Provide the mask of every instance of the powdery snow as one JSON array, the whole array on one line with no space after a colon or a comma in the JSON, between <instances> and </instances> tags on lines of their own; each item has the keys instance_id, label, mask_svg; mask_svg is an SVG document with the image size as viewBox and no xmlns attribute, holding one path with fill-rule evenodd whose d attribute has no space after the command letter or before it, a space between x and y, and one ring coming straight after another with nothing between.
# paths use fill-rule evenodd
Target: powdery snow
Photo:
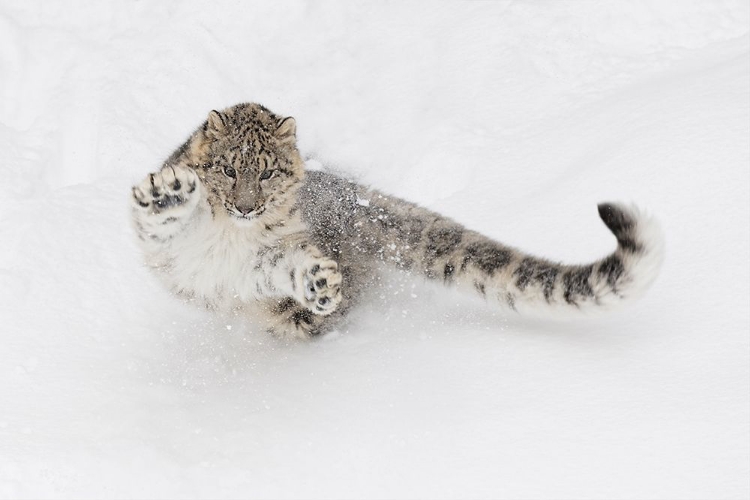
<instances>
[{"instance_id":1,"label":"powdery snow","mask_svg":"<svg viewBox=\"0 0 750 500\"><path fill-rule=\"evenodd\" d=\"M747 2L372 2L48 2L25 0L0 4L0 498L747 498L750 492L750 16ZM325 164L396 195L424 204L496 239L549 258L581 263L611 252L616 242L597 217L596 203L609 200L633 201L657 215L667 235L667 254L662 274L642 301L609 316L559 322L525 318L420 282L384 283L344 329L312 343L285 345L237 321L219 318L176 301L142 268L128 223L128 188L161 162L213 109L251 100L297 118L300 148L315 169Z\"/></svg>"}]
</instances>

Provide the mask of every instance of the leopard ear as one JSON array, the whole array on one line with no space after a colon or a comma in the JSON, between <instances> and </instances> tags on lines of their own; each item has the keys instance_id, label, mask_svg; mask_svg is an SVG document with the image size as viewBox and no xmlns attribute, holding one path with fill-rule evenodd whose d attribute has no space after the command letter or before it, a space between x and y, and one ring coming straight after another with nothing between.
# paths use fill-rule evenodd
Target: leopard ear
<instances>
[{"instance_id":1,"label":"leopard ear","mask_svg":"<svg viewBox=\"0 0 750 500\"><path fill-rule=\"evenodd\" d=\"M283 142L291 142L293 143L296 139L296 120L292 117L288 117L279 119L277 129L275 133L276 137L280 139Z\"/></svg>"},{"instance_id":2,"label":"leopard ear","mask_svg":"<svg viewBox=\"0 0 750 500\"><path fill-rule=\"evenodd\" d=\"M213 109L208 115L207 124L207 134L215 136L224 133L226 129L226 117L221 113Z\"/></svg>"}]
</instances>

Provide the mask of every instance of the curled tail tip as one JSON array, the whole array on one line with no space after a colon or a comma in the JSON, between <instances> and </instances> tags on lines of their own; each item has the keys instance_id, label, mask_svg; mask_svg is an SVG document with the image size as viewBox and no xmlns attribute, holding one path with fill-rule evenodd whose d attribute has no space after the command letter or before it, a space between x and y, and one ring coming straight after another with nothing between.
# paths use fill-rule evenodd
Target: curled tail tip
<instances>
[{"instance_id":1,"label":"curled tail tip","mask_svg":"<svg viewBox=\"0 0 750 500\"><path fill-rule=\"evenodd\" d=\"M663 246L663 234L658 220L650 214L640 209L634 204L607 202L598 204L599 214L603 222L617 238L620 246L626 249L643 251L654 250Z\"/></svg>"},{"instance_id":2,"label":"curled tail tip","mask_svg":"<svg viewBox=\"0 0 750 500\"><path fill-rule=\"evenodd\" d=\"M661 226L656 218L632 204L628 205L620 203L602 203L598 205L599 213L603 221L616 237L618 242L618 253L626 264L630 278L627 290L622 290L624 296L635 297L642 295L650 286L658 275L664 259L664 237Z\"/></svg>"},{"instance_id":3,"label":"curled tail tip","mask_svg":"<svg viewBox=\"0 0 750 500\"><path fill-rule=\"evenodd\" d=\"M607 227L618 237L623 234L632 230L636 224L640 216L640 212L635 205L628 206L621 203L606 202L601 203L597 206L600 217Z\"/></svg>"}]
</instances>

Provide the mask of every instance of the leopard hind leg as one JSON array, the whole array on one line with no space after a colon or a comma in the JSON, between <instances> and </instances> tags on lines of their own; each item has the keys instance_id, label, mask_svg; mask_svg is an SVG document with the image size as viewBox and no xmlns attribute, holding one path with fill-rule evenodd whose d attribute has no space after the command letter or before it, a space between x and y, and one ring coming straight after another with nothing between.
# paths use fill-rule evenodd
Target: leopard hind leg
<instances>
[{"instance_id":1,"label":"leopard hind leg","mask_svg":"<svg viewBox=\"0 0 750 500\"><path fill-rule=\"evenodd\" d=\"M313 313L310 309L301 305L298 301L291 297L265 299L253 313L254 319L262 323L268 332L281 339L309 339L317 337L332 330L340 321L343 315L338 311L326 316Z\"/></svg>"}]
</instances>

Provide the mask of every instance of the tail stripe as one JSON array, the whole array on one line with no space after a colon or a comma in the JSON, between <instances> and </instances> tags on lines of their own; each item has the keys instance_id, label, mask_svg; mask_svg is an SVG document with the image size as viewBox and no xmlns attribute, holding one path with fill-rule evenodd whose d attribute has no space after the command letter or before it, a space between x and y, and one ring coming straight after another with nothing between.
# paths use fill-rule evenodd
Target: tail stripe
<instances>
[{"instance_id":1,"label":"tail stripe","mask_svg":"<svg viewBox=\"0 0 750 500\"><path fill-rule=\"evenodd\" d=\"M608 284L616 293L616 285L619 279L625 271L625 268L620 258L616 254L612 254L604 259L601 263L598 270L599 275L606 278Z\"/></svg>"},{"instance_id":2,"label":"tail stripe","mask_svg":"<svg viewBox=\"0 0 750 500\"><path fill-rule=\"evenodd\" d=\"M459 226L450 226L448 227L432 227L426 232L427 240L425 248L425 271L428 277L432 278L436 277L435 273L432 268L436 260L456 250L459 246L463 238L463 229ZM454 267L450 263L445 265L443 272L443 276L445 280L449 280L453 272Z\"/></svg>"},{"instance_id":3,"label":"tail stripe","mask_svg":"<svg viewBox=\"0 0 750 500\"><path fill-rule=\"evenodd\" d=\"M512 260L513 254L510 249L503 248L492 242L488 241L481 241L472 243L466 247L464 257L461 266L461 272L465 271L470 262L488 275L492 275L497 271L502 269L508 265Z\"/></svg>"},{"instance_id":4,"label":"tail stripe","mask_svg":"<svg viewBox=\"0 0 750 500\"><path fill-rule=\"evenodd\" d=\"M585 298L595 295L591 287L589 280L593 271L593 265L588 265L574 270L568 271L563 275L564 297L565 301L570 304L575 305L578 297Z\"/></svg>"},{"instance_id":5,"label":"tail stripe","mask_svg":"<svg viewBox=\"0 0 750 500\"><path fill-rule=\"evenodd\" d=\"M541 285L545 299L549 302L554 290L559 270L558 266L540 260L532 257L527 257L522 260L518 268L514 271L513 275L517 277L515 285L520 291L524 291L528 285L538 283Z\"/></svg>"},{"instance_id":6,"label":"tail stripe","mask_svg":"<svg viewBox=\"0 0 750 500\"><path fill-rule=\"evenodd\" d=\"M428 257L433 257L438 258L451 252L459 246L463 237L463 229L459 227L433 227L428 231L427 236L428 239L426 247L426 253Z\"/></svg>"}]
</instances>

